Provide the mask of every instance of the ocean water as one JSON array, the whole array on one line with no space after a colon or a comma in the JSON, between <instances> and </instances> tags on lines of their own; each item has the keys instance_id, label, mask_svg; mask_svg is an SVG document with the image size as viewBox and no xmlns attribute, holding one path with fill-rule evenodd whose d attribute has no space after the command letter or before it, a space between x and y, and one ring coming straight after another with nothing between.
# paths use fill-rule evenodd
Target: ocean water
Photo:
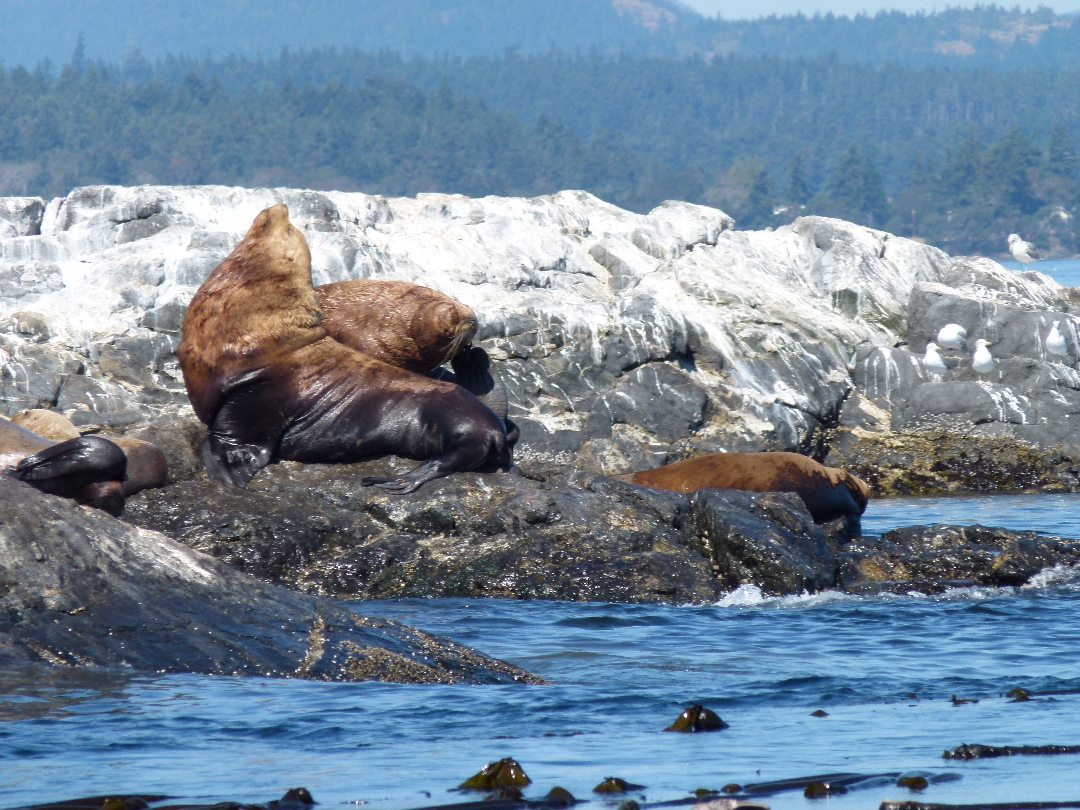
<instances>
[{"instance_id":1,"label":"ocean water","mask_svg":"<svg viewBox=\"0 0 1080 810\"><path fill-rule=\"evenodd\" d=\"M1035 262L1025 265L1012 261L1002 262L1003 266L1017 270L1035 270L1050 276L1063 285L1071 287L1080 287L1080 260L1054 260L1050 261Z\"/></svg>"},{"instance_id":2,"label":"ocean water","mask_svg":"<svg viewBox=\"0 0 1080 810\"><path fill-rule=\"evenodd\" d=\"M482 600L409 600L357 604L358 611L402 620L444 635L544 676L549 686L468 687L306 683L281 680L56 672L29 680L22 672L0 672L0 808L110 793L160 793L195 802L271 800L294 786L306 786L323 808L361 806L401 810L479 799L453 789L490 761L513 756L533 780L525 796L539 798L558 784L599 810L618 806L591 793L600 780L613 775L645 786L629 795L643 804L686 798L694 791L840 772L872 775L920 772L933 783L917 795L885 778L826 800L806 799L798 789L759 798L774 808L873 808L886 798L955 803L1080 800L1080 756L1014 757L968 762L945 761L940 754L963 743L1002 745L1080 744L1080 572L1054 569L1024 588L955 590L942 596L851 597L837 593L769 599L746 586L713 605L673 607ZM994 523L1057 534L1080 521L1080 495L874 500L865 518L868 531L936 521ZM663 732L684 708L697 702L714 710L731 726L717 733L688 735ZM1004 695L1016 686L1029 690L1036 699L1016 704ZM979 701L953 705L952 696Z\"/></svg>"}]
</instances>

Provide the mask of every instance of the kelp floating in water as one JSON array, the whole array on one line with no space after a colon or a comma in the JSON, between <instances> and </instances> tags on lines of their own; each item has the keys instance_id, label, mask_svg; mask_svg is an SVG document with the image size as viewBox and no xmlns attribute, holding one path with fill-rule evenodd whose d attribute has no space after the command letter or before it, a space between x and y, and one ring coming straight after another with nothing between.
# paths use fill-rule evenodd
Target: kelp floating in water
<instances>
[{"instance_id":1,"label":"kelp floating in water","mask_svg":"<svg viewBox=\"0 0 1080 810\"><path fill-rule=\"evenodd\" d=\"M1075 754L1080 753L1080 745L1010 746L990 746L978 744L963 744L953 749L945 751L942 755L944 759L959 760L966 760L1025 755L1044 755Z\"/></svg>"}]
</instances>

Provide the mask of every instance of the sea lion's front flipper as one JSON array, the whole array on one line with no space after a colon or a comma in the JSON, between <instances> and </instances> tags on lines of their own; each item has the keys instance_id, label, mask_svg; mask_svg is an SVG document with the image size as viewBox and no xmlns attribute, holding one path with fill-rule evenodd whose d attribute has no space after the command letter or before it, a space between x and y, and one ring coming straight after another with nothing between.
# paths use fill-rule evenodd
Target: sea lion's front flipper
<instances>
[{"instance_id":1,"label":"sea lion's front flipper","mask_svg":"<svg viewBox=\"0 0 1080 810\"><path fill-rule=\"evenodd\" d=\"M210 480L245 488L256 473L269 464L278 446L283 431L280 409L273 393L285 390L261 369L239 377L231 386L210 427L209 435L199 451Z\"/></svg>"},{"instance_id":2,"label":"sea lion's front flipper","mask_svg":"<svg viewBox=\"0 0 1080 810\"><path fill-rule=\"evenodd\" d=\"M120 481L124 478L126 467L126 457L118 446L104 438L95 436L83 436L54 445L21 460L15 467L15 474L17 478L52 494L64 494L70 497L69 490L79 489L89 483L112 480Z\"/></svg>"},{"instance_id":3,"label":"sea lion's front flipper","mask_svg":"<svg viewBox=\"0 0 1080 810\"><path fill-rule=\"evenodd\" d=\"M211 434L203 443L200 449L200 455L211 481L231 484L243 489L257 472L269 464L271 453L267 448L252 444L243 444L232 441L229 437Z\"/></svg>"},{"instance_id":4,"label":"sea lion's front flipper","mask_svg":"<svg viewBox=\"0 0 1080 810\"><path fill-rule=\"evenodd\" d=\"M481 347L473 346L459 352L451 361L457 383L476 396L492 411L505 420L508 413L508 398L505 385L497 373L493 370L489 356Z\"/></svg>"}]
</instances>

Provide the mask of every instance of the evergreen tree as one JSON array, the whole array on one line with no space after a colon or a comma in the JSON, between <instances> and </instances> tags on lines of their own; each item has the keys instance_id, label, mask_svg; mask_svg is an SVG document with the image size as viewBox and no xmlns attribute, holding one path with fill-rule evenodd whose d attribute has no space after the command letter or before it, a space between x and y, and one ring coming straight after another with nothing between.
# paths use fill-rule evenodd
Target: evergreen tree
<instances>
[{"instance_id":1,"label":"evergreen tree","mask_svg":"<svg viewBox=\"0 0 1080 810\"><path fill-rule=\"evenodd\" d=\"M1047 171L1059 177L1070 179L1076 177L1077 159L1073 143L1065 126L1056 120L1051 129L1047 145L1045 162Z\"/></svg>"},{"instance_id":2,"label":"evergreen tree","mask_svg":"<svg viewBox=\"0 0 1080 810\"><path fill-rule=\"evenodd\" d=\"M881 177L872 161L861 153L855 145L851 145L848 151L826 183L821 195L820 208L824 213L874 227L884 226L888 216L888 202L884 192Z\"/></svg>"},{"instance_id":3,"label":"evergreen tree","mask_svg":"<svg viewBox=\"0 0 1080 810\"><path fill-rule=\"evenodd\" d=\"M788 169L789 173L788 196L789 201L797 207L804 205L812 197L803 162L803 152L797 152L790 161Z\"/></svg>"}]
</instances>

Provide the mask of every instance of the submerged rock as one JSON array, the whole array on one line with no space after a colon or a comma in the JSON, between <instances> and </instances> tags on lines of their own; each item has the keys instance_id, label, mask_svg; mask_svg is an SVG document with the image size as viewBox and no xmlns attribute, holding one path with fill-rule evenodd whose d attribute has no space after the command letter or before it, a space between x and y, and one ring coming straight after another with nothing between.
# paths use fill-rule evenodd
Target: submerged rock
<instances>
[{"instance_id":1,"label":"submerged rock","mask_svg":"<svg viewBox=\"0 0 1080 810\"><path fill-rule=\"evenodd\" d=\"M64 667L109 667L147 671L304 678L319 680L377 680L432 683L537 683L541 680L508 664L484 657L468 649L393 622L361 617L334 600L312 597L262 583L152 531L137 528L71 502L43 494L11 478L0 476L0 640L0 661L6 666L41 664Z\"/></svg>"}]
</instances>

